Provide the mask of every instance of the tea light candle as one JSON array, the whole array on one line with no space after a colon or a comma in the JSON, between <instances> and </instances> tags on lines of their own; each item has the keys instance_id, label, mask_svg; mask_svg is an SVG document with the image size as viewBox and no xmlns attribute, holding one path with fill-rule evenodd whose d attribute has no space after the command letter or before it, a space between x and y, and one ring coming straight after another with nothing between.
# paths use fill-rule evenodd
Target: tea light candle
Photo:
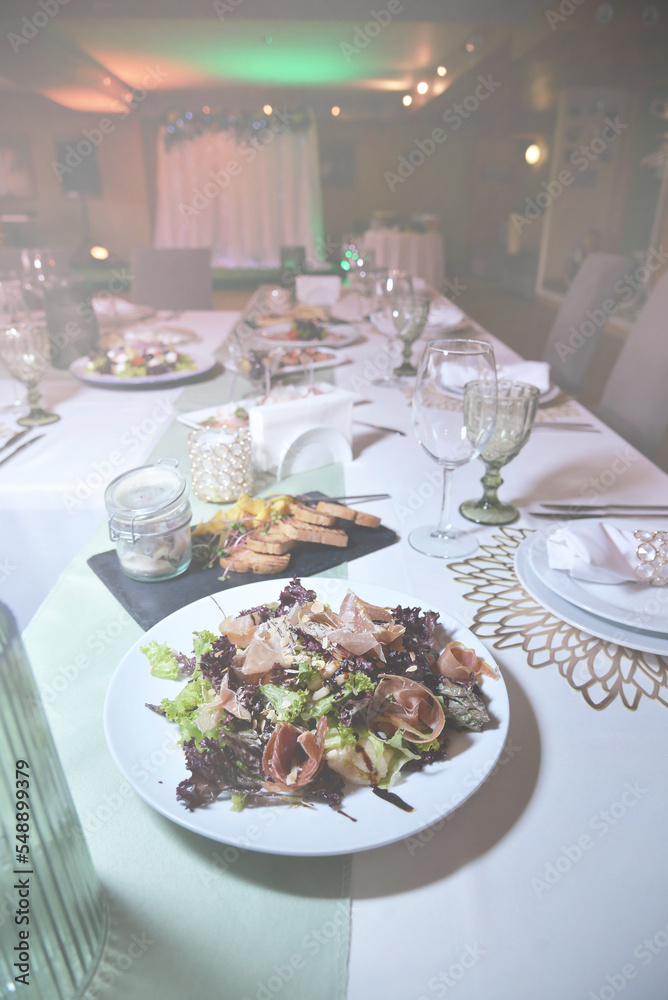
<instances>
[{"instance_id":1,"label":"tea light candle","mask_svg":"<svg viewBox=\"0 0 668 1000\"><path fill-rule=\"evenodd\" d=\"M222 428L197 430L190 433L188 443L193 490L197 497L207 502L219 503L235 501L243 492L252 496L253 480L250 431L246 428L235 429Z\"/></svg>"}]
</instances>

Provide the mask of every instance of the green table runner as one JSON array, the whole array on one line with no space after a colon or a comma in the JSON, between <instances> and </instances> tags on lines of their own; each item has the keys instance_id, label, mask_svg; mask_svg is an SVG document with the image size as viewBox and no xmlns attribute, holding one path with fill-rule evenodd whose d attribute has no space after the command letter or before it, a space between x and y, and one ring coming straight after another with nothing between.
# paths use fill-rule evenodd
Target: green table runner
<instances>
[{"instance_id":1,"label":"green table runner","mask_svg":"<svg viewBox=\"0 0 668 1000\"><path fill-rule=\"evenodd\" d=\"M98 972L85 996L90 1000L115 996L136 1000L182 1000L183 996L208 1000L266 1000L281 992L292 1000L339 1000L345 998L349 925L350 858L303 859L264 855L212 842L177 826L148 807L118 772L108 752L102 729L103 702L109 681L124 652L144 633L85 564L90 555L110 547L105 522L69 565L27 628L24 640L91 852L110 902L110 937ZM229 375L185 390L176 404L180 412L228 400ZM315 488L342 493L342 469L334 466L281 483L278 489L298 492ZM187 472L187 428L174 421L151 457L174 456ZM165 752L158 747L150 759L136 762L138 781L159 769ZM217 509L194 500L195 521ZM326 574L345 576L345 566Z\"/></svg>"}]
</instances>

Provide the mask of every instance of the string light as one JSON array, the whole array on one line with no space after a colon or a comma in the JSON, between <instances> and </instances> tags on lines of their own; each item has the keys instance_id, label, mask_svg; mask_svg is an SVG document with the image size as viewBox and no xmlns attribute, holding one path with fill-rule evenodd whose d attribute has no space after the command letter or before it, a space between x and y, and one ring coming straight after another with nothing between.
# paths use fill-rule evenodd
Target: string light
<instances>
[{"instance_id":1,"label":"string light","mask_svg":"<svg viewBox=\"0 0 668 1000\"><path fill-rule=\"evenodd\" d=\"M341 110L339 106L335 105L331 108L331 112L332 116L337 117L340 115Z\"/></svg>"},{"instance_id":2,"label":"string light","mask_svg":"<svg viewBox=\"0 0 668 1000\"><path fill-rule=\"evenodd\" d=\"M270 116L272 113L273 109L271 105L269 104L265 104L262 109L265 115Z\"/></svg>"},{"instance_id":3,"label":"string light","mask_svg":"<svg viewBox=\"0 0 668 1000\"><path fill-rule=\"evenodd\" d=\"M417 84L417 91L419 94L423 94L427 93L429 87L428 82L422 81Z\"/></svg>"},{"instance_id":4,"label":"string light","mask_svg":"<svg viewBox=\"0 0 668 1000\"><path fill-rule=\"evenodd\" d=\"M444 77L447 73L447 69L445 66L441 65L437 67L437 75L440 77Z\"/></svg>"},{"instance_id":5,"label":"string light","mask_svg":"<svg viewBox=\"0 0 668 1000\"><path fill-rule=\"evenodd\" d=\"M403 105L407 107L411 105L412 103L412 96L408 94L406 94L402 99L402 101Z\"/></svg>"}]
</instances>

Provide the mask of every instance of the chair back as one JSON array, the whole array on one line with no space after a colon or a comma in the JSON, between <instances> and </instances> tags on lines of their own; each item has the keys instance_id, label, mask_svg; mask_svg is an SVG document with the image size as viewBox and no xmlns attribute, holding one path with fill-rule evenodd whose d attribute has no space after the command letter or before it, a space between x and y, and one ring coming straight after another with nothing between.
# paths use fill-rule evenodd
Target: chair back
<instances>
[{"instance_id":1,"label":"chair back","mask_svg":"<svg viewBox=\"0 0 668 1000\"><path fill-rule=\"evenodd\" d=\"M626 274L630 274L637 265L634 259L608 253L594 252L586 257L571 285L560 308L547 340L542 359L550 364L552 380L570 395L577 395L581 387L596 345L609 316L617 303L620 294L614 288Z\"/></svg>"},{"instance_id":2,"label":"chair back","mask_svg":"<svg viewBox=\"0 0 668 1000\"><path fill-rule=\"evenodd\" d=\"M212 308L211 248L136 248L131 255L131 299L134 303L151 306L157 309L171 309L175 310Z\"/></svg>"},{"instance_id":3,"label":"chair back","mask_svg":"<svg viewBox=\"0 0 668 1000\"><path fill-rule=\"evenodd\" d=\"M660 278L650 293L627 337L607 382L596 412L610 426L639 450L651 458L655 455L668 428L668 270Z\"/></svg>"}]
</instances>

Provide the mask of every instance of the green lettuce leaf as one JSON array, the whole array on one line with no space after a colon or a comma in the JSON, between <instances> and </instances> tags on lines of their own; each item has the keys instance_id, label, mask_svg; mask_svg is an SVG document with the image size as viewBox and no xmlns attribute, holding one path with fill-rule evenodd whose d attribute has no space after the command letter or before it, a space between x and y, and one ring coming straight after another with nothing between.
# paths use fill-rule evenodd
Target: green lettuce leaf
<instances>
[{"instance_id":1,"label":"green lettuce leaf","mask_svg":"<svg viewBox=\"0 0 668 1000\"><path fill-rule=\"evenodd\" d=\"M307 703L310 699L310 692L305 690L292 690L280 685L266 684L261 686L262 693L272 706L276 714L278 721L287 722L294 722L302 713ZM311 716L303 716L307 718Z\"/></svg>"},{"instance_id":2,"label":"green lettuce leaf","mask_svg":"<svg viewBox=\"0 0 668 1000\"><path fill-rule=\"evenodd\" d=\"M165 679L179 679L179 666L178 661L174 653L166 643L159 644L156 640L152 640L147 646L140 647L140 651L147 657L151 666L150 672L154 676Z\"/></svg>"}]
</instances>

